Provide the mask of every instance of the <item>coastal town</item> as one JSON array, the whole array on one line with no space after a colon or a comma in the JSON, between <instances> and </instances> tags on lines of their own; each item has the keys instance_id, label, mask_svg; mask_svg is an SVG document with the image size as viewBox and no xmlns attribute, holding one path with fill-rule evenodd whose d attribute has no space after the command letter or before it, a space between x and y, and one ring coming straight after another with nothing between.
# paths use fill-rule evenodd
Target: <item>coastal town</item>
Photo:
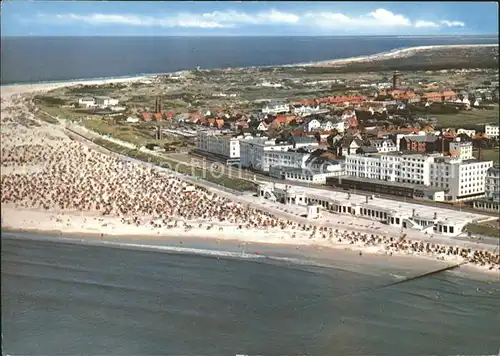
<instances>
[{"instance_id":1,"label":"coastal town","mask_svg":"<svg viewBox=\"0 0 500 356\"><path fill-rule=\"evenodd\" d=\"M48 216L45 225L57 224L59 231L100 231L101 236L124 233L195 235L246 240L259 235L259 242L312 244L334 248L351 248L385 254L412 254L476 265L496 272L500 266L498 246L500 186L498 106L499 100L498 71L487 69L462 69L408 73L397 71L359 74L306 74L304 67L286 71L263 69L197 70L97 84L63 85L37 92L29 89L2 95L2 227L44 230L42 220L32 216Z\"/></svg>"}]
</instances>

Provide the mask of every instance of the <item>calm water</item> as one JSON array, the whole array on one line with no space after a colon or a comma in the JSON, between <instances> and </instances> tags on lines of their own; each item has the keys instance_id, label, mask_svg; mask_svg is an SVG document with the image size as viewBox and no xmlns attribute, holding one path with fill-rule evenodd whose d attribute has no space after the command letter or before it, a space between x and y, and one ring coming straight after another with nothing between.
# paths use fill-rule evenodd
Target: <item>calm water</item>
<instances>
[{"instance_id":1,"label":"calm water","mask_svg":"<svg viewBox=\"0 0 500 356\"><path fill-rule=\"evenodd\" d=\"M2 324L4 352L8 354L55 355L97 354L120 355L232 355L240 353L269 355L288 354L328 355L496 354L500 346L496 329L500 323L500 284L463 278L447 273L365 293L355 292L395 280L396 272L406 275L405 271L392 267L390 272L378 264L356 270L344 268L348 263L337 268L325 268L294 263L286 259L237 259L73 244L12 239L4 234L2 238Z\"/></svg>"},{"instance_id":2,"label":"calm water","mask_svg":"<svg viewBox=\"0 0 500 356\"><path fill-rule=\"evenodd\" d=\"M342 58L379 53L399 48L425 45L456 44L498 43L498 37L414 37L386 36L382 37L51 37L2 37L1 42L1 84L28 82L53 81L87 78L126 76L147 73L162 73L188 69L194 69L197 65L206 68L261 66L287 64Z\"/></svg>"}]
</instances>

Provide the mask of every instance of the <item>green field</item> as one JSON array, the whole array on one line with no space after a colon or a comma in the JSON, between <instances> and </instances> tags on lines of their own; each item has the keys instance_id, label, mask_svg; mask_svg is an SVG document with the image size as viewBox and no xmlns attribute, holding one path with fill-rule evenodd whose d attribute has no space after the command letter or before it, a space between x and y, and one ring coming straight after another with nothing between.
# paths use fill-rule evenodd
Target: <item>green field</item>
<instances>
[{"instance_id":1,"label":"green field","mask_svg":"<svg viewBox=\"0 0 500 356\"><path fill-rule=\"evenodd\" d=\"M466 231L471 233L474 234L478 234L493 237L497 237L497 239L500 235L500 230L498 227L490 225L491 224L484 224L470 223L466 225Z\"/></svg>"},{"instance_id":2,"label":"green field","mask_svg":"<svg viewBox=\"0 0 500 356\"><path fill-rule=\"evenodd\" d=\"M166 144L173 146L185 146L187 145L184 138L171 135L164 135L162 139L160 140L155 139L152 134L152 125L148 123L139 123L135 124L125 123L116 123L111 120L96 118L91 118L80 121L80 124L88 129L89 129L100 134L107 135L133 144L139 146L144 146L149 143L162 146Z\"/></svg>"},{"instance_id":3,"label":"green field","mask_svg":"<svg viewBox=\"0 0 500 356\"><path fill-rule=\"evenodd\" d=\"M496 149L483 149L482 152L482 160L487 161L492 161L495 163L499 163L500 161L499 154L500 156L500 151L497 147ZM474 156L477 157L478 153L479 152L475 150L474 152Z\"/></svg>"},{"instance_id":4,"label":"green field","mask_svg":"<svg viewBox=\"0 0 500 356\"><path fill-rule=\"evenodd\" d=\"M485 124L498 122L499 116L499 107L497 104L492 110L482 109L462 110L456 113L450 114L432 114L428 116L437 118L437 126L452 127L457 128L457 129L464 125L477 125L481 126Z\"/></svg>"}]
</instances>

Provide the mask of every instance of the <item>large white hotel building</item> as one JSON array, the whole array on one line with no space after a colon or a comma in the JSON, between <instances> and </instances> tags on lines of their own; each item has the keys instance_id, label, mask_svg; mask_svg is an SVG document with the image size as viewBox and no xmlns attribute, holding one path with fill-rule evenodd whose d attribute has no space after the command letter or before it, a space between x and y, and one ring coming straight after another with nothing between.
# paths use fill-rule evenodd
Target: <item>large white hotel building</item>
<instances>
[{"instance_id":1,"label":"large white hotel building","mask_svg":"<svg viewBox=\"0 0 500 356\"><path fill-rule=\"evenodd\" d=\"M347 155L345 165L346 175L356 177L393 182L406 183L444 189L446 201L458 201L476 199L485 196L485 186L487 171L493 165L493 161L480 161L455 157L445 157L439 153L426 155L420 154L402 154L398 152L368 155Z\"/></svg>"}]
</instances>

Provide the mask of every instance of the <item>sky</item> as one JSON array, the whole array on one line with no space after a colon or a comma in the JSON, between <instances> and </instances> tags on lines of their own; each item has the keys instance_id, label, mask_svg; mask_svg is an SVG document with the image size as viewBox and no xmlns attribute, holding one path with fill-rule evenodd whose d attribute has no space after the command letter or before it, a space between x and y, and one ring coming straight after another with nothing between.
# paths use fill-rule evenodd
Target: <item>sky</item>
<instances>
[{"instance_id":1,"label":"sky","mask_svg":"<svg viewBox=\"0 0 500 356\"><path fill-rule=\"evenodd\" d=\"M293 2L275 1L181 1L175 2L123 1L71 1L7 0L1 3L1 24L2 36L204 36L319 36L379 35L483 35L498 34L498 4L494 2L318 2L299 1Z\"/></svg>"}]
</instances>

